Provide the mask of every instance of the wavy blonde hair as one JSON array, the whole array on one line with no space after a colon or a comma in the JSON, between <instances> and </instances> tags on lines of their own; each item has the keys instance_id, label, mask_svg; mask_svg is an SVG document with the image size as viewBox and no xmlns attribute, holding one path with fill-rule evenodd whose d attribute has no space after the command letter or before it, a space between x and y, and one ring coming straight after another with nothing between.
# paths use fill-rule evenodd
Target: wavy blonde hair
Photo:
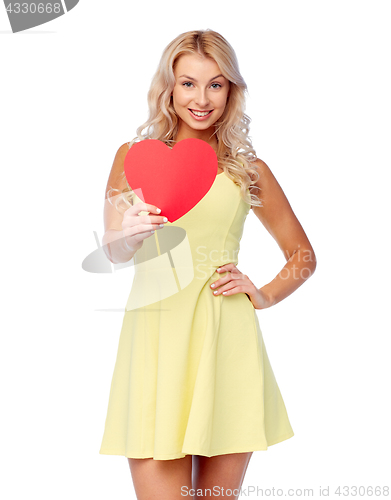
<instances>
[{"instance_id":1,"label":"wavy blonde hair","mask_svg":"<svg viewBox=\"0 0 391 500\"><path fill-rule=\"evenodd\" d=\"M215 124L215 132L218 144L217 153L218 163L228 177L241 187L241 196L248 203L254 206L262 206L261 199L251 192L259 187L252 185L260 178L257 170L250 164L256 160L256 154L248 134L251 120L245 113L245 105L247 86L240 73L236 55L230 44L218 33L209 29L185 32L176 37L164 50L157 70L153 78L148 94L149 118L136 131L137 136L131 141L130 145L145 139L158 139L170 147L175 142L175 138L178 132L179 121L173 105L171 96L175 83L174 69L179 57L186 54L197 54L204 57L210 57L217 63L223 75L230 83L230 90L224 112ZM121 191L111 187L108 192L109 202L114 191L120 192L121 196L117 197L115 205L118 210L118 201L124 201L128 209L132 205L133 191L126 180L124 171L120 178L128 186Z\"/></svg>"}]
</instances>

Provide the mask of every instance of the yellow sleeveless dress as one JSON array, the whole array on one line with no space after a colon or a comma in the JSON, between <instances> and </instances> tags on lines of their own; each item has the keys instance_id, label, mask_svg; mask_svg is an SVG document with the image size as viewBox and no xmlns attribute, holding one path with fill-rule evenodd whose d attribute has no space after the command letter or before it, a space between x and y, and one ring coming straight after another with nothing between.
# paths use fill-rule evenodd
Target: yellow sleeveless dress
<instances>
[{"instance_id":1,"label":"yellow sleeveless dress","mask_svg":"<svg viewBox=\"0 0 391 500\"><path fill-rule=\"evenodd\" d=\"M269 361L255 309L245 292L229 296L215 295L209 285L221 277L216 268L231 262L238 266L238 254L245 221L251 207L241 197L239 188L224 172L217 175L208 193L190 211L173 223L168 222L148 238L134 256L135 273L123 320L109 397L107 413L100 454L163 460L176 459L190 454L207 456L263 450L294 435L281 394ZM136 196L134 203L142 200Z\"/></svg>"}]
</instances>

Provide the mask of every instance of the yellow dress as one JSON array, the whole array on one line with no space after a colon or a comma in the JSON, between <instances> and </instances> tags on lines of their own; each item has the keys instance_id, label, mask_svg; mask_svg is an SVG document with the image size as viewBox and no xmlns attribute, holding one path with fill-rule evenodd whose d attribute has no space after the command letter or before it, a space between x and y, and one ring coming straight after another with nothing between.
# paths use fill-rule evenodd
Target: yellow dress
<instances>
[{"instance_id":1,"label":"yellow dress","mask_svg":"<svg viewBox=\"0 0 391 500\"><path fill-rule=\"evenodd\" d=\"M245 221L251 207L241 197L239 187L223 172L217 175L208 193L190 211L173 223L168 222L148 238L134 256L135 273L123 320L109 397L107 413L100 454L162 460L177 459L189 454L208 456L263 450L294 435L281 394L269 361L255 309L245 292L229 296L215 295L209 285L221 277L216 268L231 262L238 266L238 254ZM136 196L135 203L142 200Z\"/></svg>"}]
</instances>

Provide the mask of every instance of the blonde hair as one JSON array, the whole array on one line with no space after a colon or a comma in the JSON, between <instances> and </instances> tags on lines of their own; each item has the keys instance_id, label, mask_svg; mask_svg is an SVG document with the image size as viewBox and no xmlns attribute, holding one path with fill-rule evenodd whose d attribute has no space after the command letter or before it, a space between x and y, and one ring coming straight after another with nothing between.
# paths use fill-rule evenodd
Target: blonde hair
<instances>
[{"instance_id":1,"label":"blonde hair","mask_svg":"<svg viewBox=\"0 0 391 500\"><path fill-rule=\"evenodd\" d=\"M186 32L176 37L164 50L157 70L154 76L147 96L149 109L149 116L147 121L136 129L137 136L131 141L130 145L145 139L156 139L162 141L168 146L173 143L178 132L179 121L173 105L171 96L175 83L174 71L176 63L180 56L187 54L197 54L204 57L210 57L217 63L223 75L230 83L230 90L224 112L215 124L215 132L218 143L217 156L219 165L225 172L241 189L241 195L246 202L254 206L262 206L260 198L252 193L252 189L260 189L253 185L259 177L258 171L250 165L256 160L256 154L248 134L251 119L245 114L245 102L247 86L240 73L236 55L230 44L218 33L209 29ZM121 191L122 199L129 209L133 196L133 192L126 180L124 172L121 177L128 187ZM108 192L109 201L112 192L120 190L111 187ZM254 174L255 180L251 179Z\"/></svg>"}]
</instances>

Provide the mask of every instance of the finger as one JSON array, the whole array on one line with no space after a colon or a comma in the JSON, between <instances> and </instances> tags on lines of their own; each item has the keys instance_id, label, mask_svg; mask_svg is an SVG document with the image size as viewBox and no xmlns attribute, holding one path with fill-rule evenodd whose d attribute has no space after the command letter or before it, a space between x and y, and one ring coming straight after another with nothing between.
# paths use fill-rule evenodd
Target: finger
<instances>
[{"instance_id":1,"label":"finger","mask_svg":"<svg viewBox=\"0 0 391 500\"><path fill-rule=\"evenodd\" d=\"M238 293L246 293L245 290L244 285L238 285L237 282L232 281L218 289L213 292L214 295L221 295L227 296L232 295Z\"/></svg>"},{"instance_id":2,"label":"finger","mask_svg":"<svg viewBox=\"0 0 391 500\"><path fill-rule=\"evenodd\" d=\"M134 205L135 207L137 206L142 207L137 209L140 211L147 211L154 214L161 214L161 209L152 204L144 203L145 202L140 202Z\"/></svg>"},{"instance_id":3,"label":"finger","mask_svg":"<svg viewBox=\"0 0 391 500\"><path fill-rule=\"evenodd\" d=\"M231 281L235 280L239 280L242 278L241 275L237 274L230 273L228 274L223 276L211 284L211 285L215 285L211 288L215 289L218 287L219 287L226 284Z\"/></svg>"},{"instance_id":4,"label":"finger","mask_svg":"<svg viewBox=\"0 0 391 500\"><path fill-rule=\"evenodd\" d=\"M143 211L148 212L152 214L161 215L161 210L157 207L155 205L142 202L139 202L134 205L133 205L128 209L124 212L128 215L138 215L139 212Z\"/></svg>"},{"instance_id":5,"label":"finger","mask_svg":"<svg viewBox=\"0 0 391 500\"><path fill-rule=\"evenodd\" d=\"M151 216L145 215L135 219L137 225L138 224L153 224L156 226L160 224L161 224L165 225L168 221L167 217L161 216ZM133 218L134 220L134 215Z\"/></svg>"},{"instance_id":6,"label":"finger","mask_svg":"<svg viewBox=\"0 0 391 500\"><path fill-rule=\"evenodd\" d=\"M135 247L145 239L153 236L155 231L147 230L148 231L140 232L138 233L133 236L125 236L125 240L128 246L131 247Z\"/></svg>"},{"instance_id":7,"label":"finger","mask_svg":"<svg viewBox=\"0 0 391 500\"><path fill-rule=\"evenodd\" d=\"M129 226L124 229L124 236L137 238L138 233L139 234L150 233L151 235L151 231L155 231L157 229L161 227L156 227L151 224L139 224L137 225Z\"/></svg>"},{"instance_id":8,"label":"finger","mask_svg":"<svg viewBox=\"0 0 391 500\"><path fill-rule=\"evenodd\" d=\"M245 279L246 279L249 277L243 273L235 266L235 267L231 272L233 276L238 277Z\"/></svg>"},{"instance_id":9,"label":"finger","mask_svg":"<svg viewBox=\"0 0 391 500\"><path fill-rule=\"evenodd\" d=\"M234 275L230 275L227 277L222 278L216 282L211 284L211 288L213 290L217 290L221 293L222 291L227 290L231 287L243 286L247 286L248 284L247 282L243 280L242 281L240 277L235 277Z\"/></svg>"},{"instance_id":10,"label":"finger","mask_svg":"<svg viewBox=\"0 0 391 500\"><path fill-rule=\"evenodd\" d=\"M227 272L231 270L231 269L236 266L232 263L230 263L223 265L216 269L216 271L221 273L226 271Z\"/></svg>"},{"instance_id":11,"label":"finger","mask_svg":"<svg viewBox=\"0 0 391 500\"><path fill-rule=\"evenodd\" d=\"M240 273L235 273L232 271L227 273L229 274L222 275L222 277L217 280L210 285L212 289L215 289L227 283L232 280L240 280L240 278L243 282L243 284L248 284L247 280L243 279L243 275Z\"/></svg>"}]
</instances>

